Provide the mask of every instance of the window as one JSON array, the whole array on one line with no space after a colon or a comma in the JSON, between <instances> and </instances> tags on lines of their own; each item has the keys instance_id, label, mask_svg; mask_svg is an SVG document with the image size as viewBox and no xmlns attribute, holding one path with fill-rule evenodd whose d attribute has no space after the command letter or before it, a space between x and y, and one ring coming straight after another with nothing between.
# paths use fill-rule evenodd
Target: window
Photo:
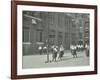
<instances>
[{"instance_id":1,"label":"window","mask_svg":"<svg viewBox=\"0 0 100 80\"><path fill-rule=\"evenodd\" d=\"M36 38L37 42L42 42L43 40L43 34L41 30L37 30L36 35L37 35Z\"/></svg>"},{"instance_id":2,"label":"window","mask_svg":"<svg viewBox=\"0 0 100 80\"><path fill-rule=\"evenodd\" d=\"M49 38L55 38L55 30L50 30Z\"/></svg>"},{"instance_id":3,"label":"window","mask_svg":"<svg viewBox=\"0 0 100 80\"><path fill-rule=\"evenodd\" d=\"M58 32L58 44L62 44L63 38L62 32Z\"/></svg>"},{"instance_id":4,"label":"window","mask_svg":"<svg viewBox=\"0 0 100 80\"><path fill-rule=\"evenodd\" d=\"M24 29L23 32L23 42L30 42L30 34L29 29Z\"/></svg>"}]
</instances>

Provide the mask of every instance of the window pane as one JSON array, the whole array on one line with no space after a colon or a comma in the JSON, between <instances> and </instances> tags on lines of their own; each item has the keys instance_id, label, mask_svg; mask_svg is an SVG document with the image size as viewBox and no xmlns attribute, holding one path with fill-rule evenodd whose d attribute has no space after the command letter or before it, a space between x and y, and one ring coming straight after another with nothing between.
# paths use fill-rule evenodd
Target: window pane
<instances>
[{"instance_id":1,"label":"window pane","mask_svg":"<svg viewBox=\"0 0 100 80\"><path fill-rule=\"evenodd\" d=\"M42 36L43 38L42 33L42 31L37 30L36 36L37 34L36 39L37 42L42 42Z\"/></svg>"},{"instance_id":2,"label":"window pane","mask_svg":"<svg viewBox=\"0 0 100 80\"><path fill-rule=\"evenodd\" d=\"M29 29L24 29L23 34L23 42L29 42Z\"/></svg>"}]
</instances>

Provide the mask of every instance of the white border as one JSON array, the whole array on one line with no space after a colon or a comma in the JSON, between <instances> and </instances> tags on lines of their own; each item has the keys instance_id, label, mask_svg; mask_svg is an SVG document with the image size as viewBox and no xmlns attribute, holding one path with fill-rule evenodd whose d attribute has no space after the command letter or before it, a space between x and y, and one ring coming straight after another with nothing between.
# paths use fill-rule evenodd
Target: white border
<instances>
[{"instance_id":1,"label":"white border","mask_svg":"<svg viewBox=\"0 0 100 80\"><path fill-rule=\"evenodd\" d=\"M41 74L50 73L54 73L69 72L74 72L89 71L94 71L94 10L92 9L88 9L72 8L67 8L53 7L33 6L21 5L17 5L17 46L18 44L17 49L17 75L23 75L28 74L26 75L31 74ZM90 57L90 66L74 67L65 67L61 68L63 67L57 68L50 68L34 69L22 69L22 12L23 10L38 11L43 11L58 12L64 12L79 13L89 13L90 15L90 46L91 44L90 49L90 54L91 52Z\"/></svg>"}]
</instances>

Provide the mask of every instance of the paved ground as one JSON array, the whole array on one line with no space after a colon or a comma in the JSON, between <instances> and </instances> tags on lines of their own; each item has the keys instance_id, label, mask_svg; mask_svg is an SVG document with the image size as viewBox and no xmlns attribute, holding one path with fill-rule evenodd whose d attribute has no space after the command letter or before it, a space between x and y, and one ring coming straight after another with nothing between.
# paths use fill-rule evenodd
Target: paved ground
<instances>
[{"instance_id":1,"label":"paved ground","mask_svg":"<svg viewBox=\"0 0 100 80\"><path fill-rule=\"evenodd\" d=\"M35 55L23 56L23 68L36 68L51 67L60 67L67 66L65 67L70 66L84 66L89 65L89 59L90 58L86 57L84 50L83 52L78 52L77 55L78 53L78 57L77 58L73 58L73 57L69 51L66 51L62 60L63 61L57 60L56 62L52 62L46 63L45 62L47 59L47 55ZM49 58L52 59L52 55L50 53Z\"/></svg>"}]
</instances>

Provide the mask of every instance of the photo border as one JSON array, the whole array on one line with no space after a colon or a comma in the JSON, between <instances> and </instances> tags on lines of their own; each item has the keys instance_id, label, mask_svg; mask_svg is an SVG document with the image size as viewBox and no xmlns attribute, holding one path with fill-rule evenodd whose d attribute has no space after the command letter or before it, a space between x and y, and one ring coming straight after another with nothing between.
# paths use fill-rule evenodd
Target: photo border
<instances>
[{"instance_id":1,"label":"photo border","mask_svg":"<svg viewBox=\"0 0 100 80\"><path fill-rule=\"evenodd\" d=\"M25 1L11 1L11 78L14 79L18 79L33 78L38 78L47 77L51 77L66 76L80 75L84 75L97 74L97 6L95 5L86 5L76 4L72 4L56 3L41 2ZM72 72L56 73L43 74L39 74L23 75L17 75L17 5L25 5L42 6L53 7L57 7L70 8L74 8L89 9L94 9L94 71L88 71L76 72Z\"/></svg>"}]
</instances>

